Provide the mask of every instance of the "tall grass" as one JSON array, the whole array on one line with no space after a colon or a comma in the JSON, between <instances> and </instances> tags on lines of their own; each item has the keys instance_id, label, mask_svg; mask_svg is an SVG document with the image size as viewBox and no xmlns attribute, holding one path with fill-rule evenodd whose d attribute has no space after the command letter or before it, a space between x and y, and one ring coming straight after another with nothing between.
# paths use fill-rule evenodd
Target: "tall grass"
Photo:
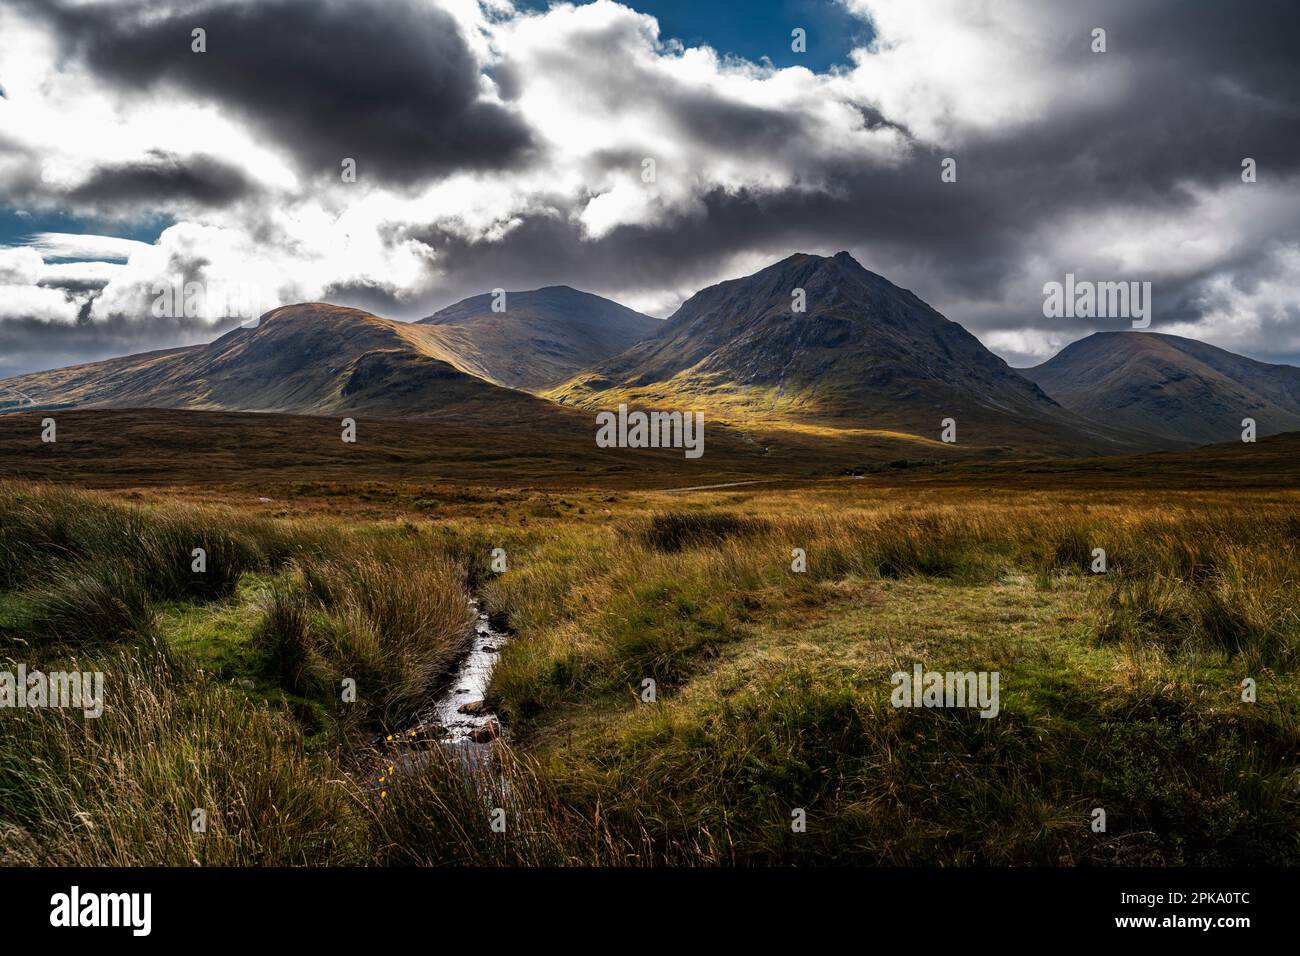
<instances>
[{"instance_id":1,"label":"tall grass","mask_svg":"<svg viewBox=\"0 0 1300 956\"><path fill-rule=\"evenodd\" d=\"M1293 863L1300 859L1295 672L1300 620L1300 516L1290 502L1183 508L1157 501L1063 503L1056 497L715 497L712 509L652 497L646 514L580 521L530 511L531 521L326 529L242 517L224 509L129 505L103 496L0 484L0 651L105 662L108 709L98 721L56 711L15 712L0 721L0 862L18 863L569 865L844 863ZM443 749L403 752L380 797L371 772L386 755L310 748L294 715L176 659L154 610L177 601L200 615L253 572L267 595L248 605L251 655L262 679L331 713L347 731L403 722L427 701L469 639L468 583L516 634L502 650L490 693L518 748L493 744L490 764L472 773ZM1000 718L888 707L888 671L903 664L890 634L841 656L812 620L842 614L866 627L876 607L928 595L927 663L963 665L973 654L1006 671ZM1039 599L1064 605L1058 648L1008 624L994 640L979 632ZM990 596L969 627L930 635L937 614ZM1239 705L1236 688L1242 674L1268 681L1268 703ZM211 579L192 580L191 548L206 547ZM1114 837L1091 834L1088 812L1105 806ZM510 571L497 575L488 564L493 547L507 549ZM189 830L194 808L208 810L208 833ZM356 680L358 704L339 701L343 679ZM648 677L661 695L652 707L639 694ZM1106 574L1091 573L1096 548L1107 552ZM791 829L792 811L807 812L807 831ZM491 829L495 809L505 811L506 833Z\"/></svg>"},{"instance_id":2,"label":"tall grass","mask_svg":"<svg viewBox=\"0 0 1300 956\"><path fill-rule=\"evenodd\" d=\"M617 528L561 532L543 540L519 539L513 546L516 570L486 584L487 605L528 638L507 650L493 683L504 705L521 718L584 690L602 694L649 676L670 685L685 680L725 644L746 636L749 624L778 606L816 600L819 584L849 578L888 580L919 576L965 585L986 585L1008 575L1031 574L1046 588L1057 574L1095 577L1107 616L1098 637L1173 654L1184 648L1205 648L1284 670L1294 669L1300 633L1300 547L1295 516L1275 510L1245 508L1215 515L1154 513L1148 509L1041 508L1001 503L882 508L842 516L676 511L626 521ZM1093 551L1105 549L1109 568L1104 575L1092 575ZM790 570L795 548L806 553L806 573Z\"/></svg>"},{"instance_id":3,"label":"tall grass","mask_svg":"<svg viewBox=\"0 0 1300 956\"><path fill-rule=\"evenodd\" d=\"M637 523L630 533L641 540L647 547L664 552L678 552L690 547L718 544L731 539L753 536L767 529L766 523L758 519L736 515L725 511L669 511L651 515L647 521Z\"/></svg>"},{"instance_id":4,"label":"tall grass","mask_svg":"<svg viewBox=\"0 0 1300 956\"><path fill-rule=\"evenodd\" d=\"M1095 624L1083 637L1128 655L1156 654L1170 672L1220 667L1221 700L1232 700L1240 673L1295 672L1300 566L1296 516L1289 508L1240 506L1213 512L1130 506L1051 506L1003 501L869 507L835 515L790 509L721 514L684 510L515 540L511 546L515 570L487 583L484 597L518 632L494 673L493 694L520 734L555 756L548 772L589 812L597 803L615 831L645 832L655 849L706 843L714 860L739 862L820 861L911 863L1210 862L1244 858L1242 846L1275 860L1300 860L1300 844L1269 822L1300 819L1286 751L1297 744L1295 724L1275 715L1246 725L1217 709L1208 715L1176 693L1174 713L1155 714L1144 683L1098 696L1110 676L1039 675L1036 664L1018 677L1033 689L1031 711L1061 714L1049 731L1014 707L993 722L880 712L880 694L863 693L860 676L837 683L786 672L763 679L716 703L675 697L771 622L817 611L843 584L925 579L959 590L1027 579L1048 590L1074 579L1089 597L1078 612ZM1122 843L1094 839L1079 822L1102 799L1121 811ZM575 743L555 744L547 734L571 732L581 708L597 708L606 718ZM788 813L802 805L818 823L806 834L792 835ZM648 676L663 696L658 707L644 707L637 694ZM1091 572L1097 548L1107 552L1106 573ZM790 569L795 548L806 553L807 571ZM1275 738L1263 747L1251 737L1267 727ZM927 766L950 768L934 776L916 777Z\"/></svg>"},{"instance_id":5,"label":"tall grass","mask_svg":"<svg viewBox=\"0 0 1300 956\"><path fill-rule=\"evenodd\" d=\"M411 716L470 643L473 616L463 584L464 570L435 546L398 548L373 543L333 559L299 562L293 579L273 590L254 640L266 656L268 667L286 689L303 696L339 698L343 679L356 681L359 709L369 720L393 724Z\"/></svg>"},{"instance_id":6,"label":"tall grass","mask_svg":"<svg viewBox=\"0 0 1300 956\"><path fill-rule=\"evenodd\" d=\"M104 669L104 714L88 720L78 711L24 710L7 713L0 725L0 863L49 866L214 865L307 865L357 861L362 851L349 783L326 763L307 757L296 722L228 689L188 674L155 646L112 655L88 667ZM206 813L206 832L193 830L195 809Z\"/></svg>"},{"instance_id":7,"label":"tall grass","mask_svg":"<svg viewBox=\"0 0 1300 956\"><path fill-rule=\"evenodd\" d=\"M610 827L598 805L590 812L580 811L562 797L534 764L498 742L491 750L457 755L453 750L435 749L405 767L381 801L370 800L376 864L389 865L544 866L641 865L670 862L702 862L702 855L687 844L676 846L668 857L652 845L649 835L639 826Z\"/></svg>"},{"instance_id":8,"label":"tall grass","mask_svg":"<svg viewBox=\"0 0 1300 956\"><path fill-rule=\"evenodd\" d=\"M244 573L278 569L294 554L317 553L328 544L315 532L239 515L225 509L160 505L145 507L124 504L107 496L51 486L0 484L0 590L19 593L24 613L15 621L0 624L0 645L41 653L150 638L157 604L166 601L208 602L230 596Z\"/></svg>"},{"instance_id":9,"label":"tall grass","mask_svg":"<svg viewBox=\"0 0 1300 956\"><path fill-rule=\"evenodd\" d=\"M273 522L238 515L225 509L172 506L141 507L122 504L102 495L56 487L0 485L0 591L41 584L50 573L74 563L120 562L156 597L162 599L206 599L228 595L244 572L279 566L292 554L313 543L301 528L287 528ZM206 552L206 570L200 573L193 570L195 548Z\"/></svg>"},{"instance_id":10,"label":"tall grass","mask_svg":"<svg viewBox=\"0 0 1300 956\"><path fill-rule=\"evenodd\" d=\"M54 575L48 585L34 592L26 633L33 642L85 647L116 641L135 641L147 638L153 634L155 615L152 593L130 566L117 559L75 565ZM23 642L15 634L14 642Z\"/></svg>"}]
</instances>

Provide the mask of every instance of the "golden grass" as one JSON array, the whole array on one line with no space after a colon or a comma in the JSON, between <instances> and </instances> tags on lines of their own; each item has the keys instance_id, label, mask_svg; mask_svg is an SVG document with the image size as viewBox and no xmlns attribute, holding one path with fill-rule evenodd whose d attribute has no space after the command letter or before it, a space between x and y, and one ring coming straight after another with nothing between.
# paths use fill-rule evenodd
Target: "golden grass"
<instances>
[{"instance_id":1,"label":"golden grass","mask_svg":"<svg viewBox=\"0 0 1300 956\"><path fill-rule=\"evenodd\" d=\"M115 643L72 638L50 651L100 661L132 696L99 723L53 712L20 713L0 727L0 860L99 863L732 864L1300 863L1298 601L1300 506L1292 492L1050 492L998 487L889 487L843 480L799 489L744 488L681 495L599 491L450 494L430 508L416 491L377 488L363 509L330 519L328 495L311 502L311 520L258 518L239 525L224 508L123 506L116 498L10 487L0 516L42 514L8 539L57 569L74 569L108 547L165 611L149 631ZM410 752L378 796L365 734L412 709L453 656L467 586L515 633L500 655L490 694L512 736L477 782L439 753ZM253 560L239 580L268 581L266 607L243 585L227 596L177 590L102 528L184 526L184 518L246 534ZM1001 714L991 721L967 712L897 711L889 705L889 675L916 662L934 669L997 670L1002 676ZM44 584L17 569L0 598L0 625L24 626ZM378 704L353 721L337 706L337 678L356 671ZM194 801L221 809L207 843L185 835ZM339 724L337 732L304 736L306 713ZM58 839L87 816L98 829L82 841ZM1089 812L1105 807L1110 832L1092 833ZM491 549L506 549L509 571L492 572ZM1093 548L1106 549L1107 573L1092 574ZM807 833L789 827L795 809L808 813ZM1242 701L1241 680L1256 681L1258 700ZM489 827L496 807L506 811L506 834ZM794 549L806 553L807 571L791 570ZM54 527L72 547L49 550Z\"/></svg>"}]
</instances>

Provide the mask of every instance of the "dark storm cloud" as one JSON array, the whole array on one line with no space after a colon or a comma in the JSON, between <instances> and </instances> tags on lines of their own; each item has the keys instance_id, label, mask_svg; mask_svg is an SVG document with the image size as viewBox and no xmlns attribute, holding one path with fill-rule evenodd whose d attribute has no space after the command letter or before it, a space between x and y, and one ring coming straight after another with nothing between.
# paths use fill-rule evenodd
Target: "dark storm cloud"
<instances>
[{"instance_id":1,"label":"dark storm cloud","mask_svg":"<svg viewBox=\"0 0 1300 956\"><path fill-rule=\"evenodd\" d=\"M149 3L75 5L55 0L26 0L55 23L70 50L104 80L123 89L172 86L236 109L263 132L292 152L305 170L338 176L343 158L355 158L359 174L399 183L412 183L460 168L501 168L520 161L531 145L526 125L503 107L479 99L479 68L451 16L444 11L404 0L259 0L255 3L211 0L160 17ZM206 29L207 53L191 51L191 30Z\"/></svg>"},{"instance_id":2,"label":"dark storm cloud","mask_svg":"<svg viewBox=\"0 0 1300 956\"><path fill-rule=\"evenodd\" d=\"M654 98L662 126L645 131L695 147L682 154L736 165L752 157L798 170L798 189L711 188L700 196L700 208L650 225L622 226L593 241L584 237L572 195L542 197L503 236L474 240L440 223L393 227L388 241L417 238L434 249L439 276L421 290L350 281L332 286L323 298L409 319L495 287L517 289L563 283L619 298L695 288L716 278L740 253L779 259L795 251L852 251L863 265L910 289L976 333L1037 329L1074 336L1127 325L1127 320L1043 319L1042 285L1072 272L1093 280L1152 279L1156 329L1171 321L1193 322L1225 306L1224 292L1206 292L1212 280L1230 277L1229 287L1248 294L1278 275L1277 242L1300 236L1293 207L1283 206L1272 222L1253 223L1259 244L1154 275L1089 274L1119 266L1064 240L1080 222L1119 211L1119 234L1143 238L1162 222L1197 206L1199 193L1256 189L1239 181L1242 157L1258 160L1261 187L1300 177L1300 21L1293 2L1100 1L1052 5L1053 70L1114 79L1123 95L1088 98L1086 89L1073 89L1038 120L963 135L954 145L913 142L910 156L893 167L867 157L819 158L819 116L747 103L647 68L624 27L588 32L528 63L506 60L491 69L505 100L518 102L534 70L565 76L615 118L623 106ZM407 183L454 169L486 169L540 162L523 121L546 122L478 101L478 68L448 15L408 3L285 0L248 4L203 0L192 13L147 19L140 4L82 7L63 0L42 0L75 55L117 88L174 86L236 108L312 170L336 176L342 156L356 157L360 172ZM586 157L588 171L626 170L635 182L645 150L634 128L620 147ZM888 115L857 103L864 129L891 128L910 136L909 117ZM115 319L121 342L86 338L83 347L128 352L144 329ZM1109 52L1091 54L1087 36L1094 25L1107 29ZM941 183L938 170L945 155L958 160L958 182ZM190 53L190 29L207 29L208 54ZM1296 309L1283 310L1263 325L1300 327ZM250 233L273 247L284 239L253 220ZM664 160L659 175L683 180L708 170L674 169ZM151 341L173 343L193 330L173 329ZM0 325L0 356L14 333ZM49 327L54 342L67 327Z\"/></svg>"},{"instance_id":3,"label":"dark storm cloud","mask_svg":"<svg viewBox=\"0 0 1300 956\"><path fill-rule=\"evenodd\" d=\"M64 292L69 300L85 301L89 293L102 291L109 281L107 278L56 278L52 279L43 279L37 283L38 287L56 289Z\"/></svg>"},{"instance_id":4,"label":"dark storm cloud","mask_svg":"<svg viewBox=\"0 0 1300 956\"><path fill-rule=\"evenodd\" d=\"M329 286L321 296L322 300L335 304L361 309L384 317L399 317L410 307L404 291L371 283L349 282L339 282Z\"/></svg>"},{"instance_id":5,"label":"dark storm cloud","mask_svg":"<svg viewBox=\"0 0 1300 956\"><path fill-rule=\"evenodd\" d=\"M160 329L157 319L137 319L118 315L98 321L79 321L74 324L47 321L34 318L13 318L0 322L0 379L35 371L56 368L172 346L206 341L238 324L238 319L227 319L211 324L204 320L183 318L166 321L166 328Z\"/></svg>"},{"instance_id":6,"label":"dark storm cloud","mask_svg":"<svg viewBox=\"0 0 1300 956\"><path fill-rule=\"evenodd\" d=\"M738 251L783 256L797 249L853 249L865 265L914 290L975 331L1040 327L1080 335L1102 328L1127 327L1127 320L1044 320L1041 284L1106 262L1049 261L1027 274L1024 264L1047 252L1040 245L1094 214L1122 209L1121 228L1136 236L1194 204L1197 190L1250 189L1240 181L1241 159L1250 155L1273 182L1300 175L1300 22L1291 3L1108 3L1062 6L1054 40L1061 70L1082 72L1099 61L1122 77L1124 96L1097 109L1075 102L1032 123L965 137L959 148L914 143L911 157L895 168L845 161L804 166L832 192L715 190L704 197L705 215L675 218L650 227L622 227L590 243L570 217L536 214L497 242L470 242L435 229L413 232L438 251L449 276L430 296L430 306L497 286L519 288L552 282L637 294L690 285L718 273ZM803 117L729 103L692 89L662 88L657 90L679 135L733 155L788 155L805 143ZM1195 321L1217 303L1201 291L1205 281L1227 269L1243 287L1274 266L1267 243L1249 253L1178 273L1131 276L1153 280L1157 321ZM643 90L648 78L626 68L598 94L613 105ZM1092 26L1107 28L1110 52L1093 55L1087 43ZM940 183L940 161L951 154L958 161L958 182ZM587 69L582 43L557 68ZM864 125L906 127L901 118L864 114ZM608 154L606 168L632 163L634 151ZM1300 224L1292 220L1291 239L1300 234ZM593 49L609 37L587 39ZM1107 273L1095 280L1128 278Z\"/></svg>"},{"instance_id":7,"label":"dark storm cloud","mask_svg":"<svg viewBox=\"0 0 1300 956\"><path fill-rule=\"evenodd\" d=\"M221 205L250 195L255 188L241 170L214 158L205 156L183 157L155 150L150 152L144 161L96 168L86 181L68 193L68 198L79 205L115 207L125 205L135 209L146 206L173 208L176 203L194 202L205 205Z\"/></svg>"},{"instance_id":8,"label":"dark storm cloud","mask_svg":"<svg viewBox=\"0 0 1300 956\"><path fill-rule=\"evenodd\" d=\"M755 149L783 152L800 149L804 137L811 135L812 121L801 114L718 100L715 96L697 90L679 89L670 93L665 99L668 115L672 117L678 134L708 147L743 155L745 151Z\"/></svg>"},{"instance_id":9,"label":"dark storm cloud","mask_svg":"<svg viewBox=\"0 0 1300 956\"><path fill-rule=\"evenodd\" d=\"M4 132L0 130L0 163L4 164L6 175L0 175L0 200L9 203L17 203L26 199L36 193L40 187L36 158L28 147L5 136Z\"/></svg>"}]
</instances>

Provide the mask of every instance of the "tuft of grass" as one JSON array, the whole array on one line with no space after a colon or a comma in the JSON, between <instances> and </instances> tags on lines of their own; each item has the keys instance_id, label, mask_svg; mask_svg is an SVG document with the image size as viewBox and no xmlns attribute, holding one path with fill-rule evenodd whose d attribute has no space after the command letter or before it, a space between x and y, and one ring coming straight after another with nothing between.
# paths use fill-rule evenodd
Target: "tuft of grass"
<instances>
[{"instance_id":1,"label":"tuft of grass","mask_svg":"<svg viewBox=\"0 0 1300 956\"><path fill-rule=\"evenodd\" d=\"M19 588L42 581L50 573L69 564L114 561L129 567L153 597L161 599L210 599L230 595L243 572L279 567L292 555L315 544L304 529L285 528L265 520L239 516L223 509L158 506L147 508L125 505L104 495L44 487L0 484L0 590ZM193 570L196 548L206 552L206 570L200 573Z\"/></svg>"},{"instance_id":2,"label":"tuft of grass","mask_svg":"<svg viewBox=\"0 0 1300 956\"><path fill-rule=\"evenodd\" d=\"M1105 605L1106 616L1098 632L1102 640L1155 647L1168 654L1200 649L1221 651L1257 667L1292 671L1300 657L1300 612L1294 603L1294 582L1281 580L1237 556L1227 558L1220 570L1208 576L1190 580L1169 574L1120 578L1110 590Z\"/></svg>"},{"instance_id":3,"label":"tuft of grass","mask_svg":"<svg viewBox=\"0 0 1300 956\"><path fill-rule=\"evenodd\" d=\"M369 720L391 723L410 716L468 646L472 636L472 616L460 566L436 549L374 545L330 560L300 563L293 579L274 588L254 637L271 673L286 690L299 695L338 699L342 679L356 681L359 709Z\"/></svg>"},{"instance_id":4,"label":"tuft of grass","mask_svg":"<svg viewBox=\"0 0 1300 956\"><path fill-rule=\"evenodd\" d=\"M634 536L648 547L661 552L673 553L696 547L714 546L731 539L753 536L767 530L767 524L763 521L722 511L678 511L651 514L647 525L633 532Z\"/></svg>"},{"instance_id":5,"label":"tuft of grass","mask_svg":"<svg viewBox=\"0 0 1300 956\"><path fill-rule=\"evenodd\" d=\"M701 862L701 856L686 846L676 847L668 857L653 846L647 834L634 825L610 826L598 805L590 812L581 811L559 793L535 762L519 755L498 740L489 752L462 754L440 748L424 753L419 761L406 764L381 799L368 801L377 864L412 866L630 866L672 862Z\"/></svg>"},{"instance_id":6,"label":"tuft of grass","mask_svg":"<svg viewBox=\"0 0 1300 956\"><path fill-rule=\"evenodd\" d=\"M0 636L8 635L8 643L49 650L52 646L85 649L113 642L146 640L153 636L156 613L150 592L130 567L117 560L83 565L75 565L57 573L46 587L28 594L28 606L22 623L0 628Z\"/></svg>"}]
</instances>

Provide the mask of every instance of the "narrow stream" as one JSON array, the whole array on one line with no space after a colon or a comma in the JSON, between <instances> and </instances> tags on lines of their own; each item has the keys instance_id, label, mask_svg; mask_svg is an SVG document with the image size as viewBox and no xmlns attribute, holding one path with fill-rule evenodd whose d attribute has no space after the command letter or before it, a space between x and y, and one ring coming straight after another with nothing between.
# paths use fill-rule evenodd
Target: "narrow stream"
<instances>
[{"instance_id":1,"label":"narrow stream","mask_svg":"<svg viewBox=\"0 0 1300 956\"><path fill-rule=\"evenodd\" d=\"M373 788L383 797L396 780L397 768L410 769L426 759L428 746L447 747L469 774L482 773L491 766L492 740L502 733L495 714L485 709L484 702L491 675L501 648L508 639L507 635L493 628L478 599L471 598L470 605L476 616L470 645L443 687L407 728L387 737L383 763L378 769Z\"/></svg>"},{"instance_id":2,"label":"narrow stream","mask_svg":"<svg viewBox=\"0 0 1300 956\"><path fill-rule=\"evenodd\" d=\"M471 598L471 606L477 615L471 648L454 672L447 686L434 700L416 726L426 728L426 733L437 733L437 728L441 728L440 738L444 743L467 745L485 745L500 731L496 716L484 708L484 701L492 672L506 636L492 627L487 614L482 611L480 601Z\"/></svg>"}]
</instances>

